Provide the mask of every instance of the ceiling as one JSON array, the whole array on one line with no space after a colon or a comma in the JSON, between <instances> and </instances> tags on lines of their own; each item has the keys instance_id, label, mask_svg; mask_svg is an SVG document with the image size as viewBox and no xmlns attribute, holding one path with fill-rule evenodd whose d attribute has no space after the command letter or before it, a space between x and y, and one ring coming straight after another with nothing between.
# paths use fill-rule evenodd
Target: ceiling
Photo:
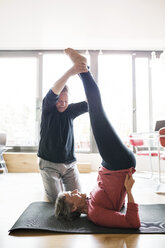
<instances>
[{"instance_id":1,"label":"ceiling","mask_svg":"<svg viewBox=\"0 0 165 248\"><path fill-rule=\"evenodd\" d=\"M165 46L165 0L80 0L11 0L0 0L0 49L63 49L67 47L72 47L76 49L90 49L135 50L162 50Z\"/></svg>"}]
</instances>

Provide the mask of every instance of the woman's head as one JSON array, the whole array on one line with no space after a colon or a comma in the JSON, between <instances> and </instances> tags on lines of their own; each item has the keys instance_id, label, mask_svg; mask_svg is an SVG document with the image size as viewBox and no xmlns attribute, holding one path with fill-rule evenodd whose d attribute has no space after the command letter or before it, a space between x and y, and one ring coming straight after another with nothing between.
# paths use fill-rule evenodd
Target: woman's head
<instances>
[{"instance_id":1,"label":"woman's head","mask_svg":"<svg viewBox=\"0 0 165 248\"><path fill-rule=\"evenodd\" d=\"M86 194L84 194L77 191L79 190L73 190L75 191L70 191L59 193L59 194L56 200L55 207L55 215L57 218L61 218L69 220L73 220L75 218L80 216L81 212L81 211L84 207L86 203Z\"/></svg>"}]
</instances>

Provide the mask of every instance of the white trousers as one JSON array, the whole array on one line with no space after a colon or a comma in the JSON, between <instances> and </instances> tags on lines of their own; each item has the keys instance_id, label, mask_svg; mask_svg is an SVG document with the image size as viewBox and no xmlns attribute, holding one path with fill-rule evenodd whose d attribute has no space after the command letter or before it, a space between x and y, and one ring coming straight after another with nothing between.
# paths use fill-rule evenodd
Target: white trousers
<instances>
[{"instance_id":1,"label":"white trousers","mask_svg":"<svg viewBox=\"0 0 165 248\"><path fill-rule=\"evenodd\" d=\"M40 172L45 190L47 197L49 201L54 203L59 192L64 191L71 191L75 189L81 190L79 175L79 173L77 167L76 162L70 163L71 164L58 163L54 163L40 158L39 161L39 166Z\"/></svg>"}]
</instances>

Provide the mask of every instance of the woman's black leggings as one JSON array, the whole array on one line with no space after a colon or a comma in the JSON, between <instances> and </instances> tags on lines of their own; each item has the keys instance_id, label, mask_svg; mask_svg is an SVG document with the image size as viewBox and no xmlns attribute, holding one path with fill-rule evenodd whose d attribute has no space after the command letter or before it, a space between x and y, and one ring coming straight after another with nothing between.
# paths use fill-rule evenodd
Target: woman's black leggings
<instances>
[{"instance_id":1,"label":"woman's black leggings","mask_svg":"<svg viewBox=\"0 0 165 248\"><path fill-rule=\"evenodd\" d=\"M114 129L108 119L105 113L103 108L99 89L89 70L87 73L83 73L79 74L80 77L83 83L88 103L90 119L93 132L97 145L100 154L103 160L102 165L106 168L110 170L119 170L126 169L131 167L135 167L136 161L134 155L131 150L128 149L122 142L116 133Z\"/></svg>"}]
</instances>

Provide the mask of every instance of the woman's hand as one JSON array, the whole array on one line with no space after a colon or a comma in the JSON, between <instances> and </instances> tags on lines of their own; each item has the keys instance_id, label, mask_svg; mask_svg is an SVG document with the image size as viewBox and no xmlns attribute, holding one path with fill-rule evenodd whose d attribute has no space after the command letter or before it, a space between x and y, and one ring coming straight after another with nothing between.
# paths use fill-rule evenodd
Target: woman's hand
<instances>
[{"instance_id":1,"label":"woman's hand","mask_svg":"<svg viewBox=\"0 0 165 248\"><path fill-rule=\"evenodd\" d=\"M132 176L133 175L129 176L127 173L125 180L124 185L126 189L128 198L128 202L133 203L134 203L134 198L132 194L131 190L135 181Z\"/></svg>"},{"instance_id":2,"label":"woman's hand","mask_svg":"<svg viewBox=\"0 0 165 248\"><path fill-rule=\"evenodd\" d=\"M127 173L125 180L124 185L126 189L127 192L130 192L132 188L135 181L132 176L133 175L129 176Z\"/></svg>"}]
</instances>

